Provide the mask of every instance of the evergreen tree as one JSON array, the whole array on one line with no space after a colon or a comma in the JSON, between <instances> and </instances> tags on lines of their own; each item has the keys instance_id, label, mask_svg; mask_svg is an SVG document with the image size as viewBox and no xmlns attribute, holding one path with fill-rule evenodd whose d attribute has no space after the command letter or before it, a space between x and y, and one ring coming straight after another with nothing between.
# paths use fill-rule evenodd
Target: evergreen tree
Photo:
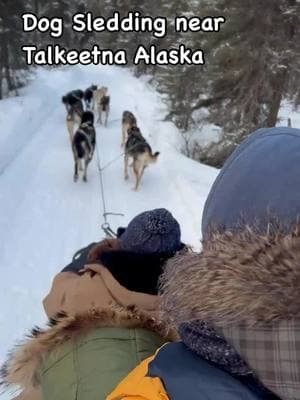
<instances>
[{"instance_id":1,"label":"evergreen tree","mask_svg":"<svg viewBox=\"0 0 300 400\"><path fill-rule=\"evenodd\" d=\"M158 90L165 95L166 100L169 110L169 112L166 118L172 120L181 130L186 131L196 124L194 112L200 99L206 96L207 88L207 82L204 77L205 67L201 66L177 65L178 66L168 65L170 66L157 67L155 79L158 83ZM199 38L199 34L190 32L180 33L175 31L174 21L176 17L197 15L197 11L198 1L184 1L180 0L175 2L165 3L161 6L162 15L168 19L168 34L158 45L158 49L166 49L177 48L182 44L194 50L203 48L203 44ZM198 43L195 39L198 38Z\"/></svg>"},{"instance_id":2,"label":"evergreen tree","mask_svg":"<svg viewBox=\"0 0 300 400\"><path fill-rule=\"evenodd\" d=\"M59 44L67 48L71 48L73 43L74 34L72 30L72 17L74 9L76 2L72 4L66 0L51 0L39 5L39 16L46 16L49 18L53 18L58 17L63 18L64 30L63 36L59 38L54 38L49 34L44 33L40 35L40 41L43 46L51 44Z\"/></svg>"},{"instance_id":3,"label":"evergreen tree","mask_svg":"<svg viewBox=\"0 0 300 400\"><path fill-rule=\"evenodd\" d=\"M237 0L214 0L206 3L207 9L215 15L224 15L227 19L227 23L221 32L211 35L210 44L214 50L211 54L207 77L211 82L211 89L208 96L212 99L210 120L223 128L224 134L219 142L199 150L199 159L213 165L220 166L239 143L255 129L264 126L274 126L277 121L281 103L283 99L292 95L296 101L299 92L291 93L292 84L298 74L300 62L300 50L298 45L300 38L300 3L295 0L245 0L241 2Z\"/></svg>"},{"instance_id":4,"label":"evergreen tree","mask_svg":"<svg viewBox=\"0 0 300 400\"><path fill-rule=\"evenodd\" d=\"M21 54L21 48L24 43L24 33L22 29L22 25L21 14L26 11L26 2L19 0L12 1L6 0L0 0L0 7L1 10L0 21L0 99L7 93L20 87L24 82L24 71L28 69L28 68Z\"/></svg>"}]
</instances>

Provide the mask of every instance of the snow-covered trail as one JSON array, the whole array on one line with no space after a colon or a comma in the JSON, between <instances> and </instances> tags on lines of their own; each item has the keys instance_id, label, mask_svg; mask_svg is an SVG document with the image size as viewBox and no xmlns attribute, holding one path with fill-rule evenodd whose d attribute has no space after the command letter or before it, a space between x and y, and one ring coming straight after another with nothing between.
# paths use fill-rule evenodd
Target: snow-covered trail
<instances>
[{"instance_id":1,"label":"snow-covered trail","mask_svg":"<svg viewBox=\"0 0 300 400\"><path fill-rule=\"evenodd\" d=\"M0 283L0 363L9 348L33 325L43 323L45 319L42 307L42 300L50 286L52 277L69 262L75 250L103 237L100 227L103 221L99 178L95 157L88 170L88 183L73 183L73 160L65 124L65 112L60 99L62 94L71 89L84 88L93 83L109 86L112 103L109 128L97 126L98 145L103 166L115 160L104 172L104 180L107 211L121 213L125 216L110 217L111 227L125 226L132 217L145 210L165 206L177 217L182 226L183 240L193 245L198 246L201 230L201 214L205 198L217 171L187 159L179 153L180 138L176 128L170 123L162 122L163 104L156 92L143 81L135 78L126 70L113 67L96 67L90 68L74 67L68 69L51 71L41 70L21 98L0 101L0 122L5 128L0 138L0 221L1 230L0 251L0 265L2 276ZM161 151L158 164L147 169L139 192L132 191L133 177L125 183L123 176L123 161L121 145L121 115L124 109L131 110L137 115L140 127L155 151Z\"/></svg>"}]
</instances>

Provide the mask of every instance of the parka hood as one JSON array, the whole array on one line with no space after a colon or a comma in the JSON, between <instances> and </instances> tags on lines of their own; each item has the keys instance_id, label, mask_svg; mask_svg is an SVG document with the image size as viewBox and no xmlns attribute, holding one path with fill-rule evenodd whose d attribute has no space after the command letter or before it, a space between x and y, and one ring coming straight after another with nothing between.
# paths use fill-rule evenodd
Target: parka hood
<instances>
[{"instance_id":1,"label":"parka hood","mask_svg":"<svg viewBox=\"0 0 300 400\"><path fill-rule=\"evenodd\" d=\"M300 400L300 273L300 237L298 229L289 234L272 234L260 235L249 229L241 233L227 233L216 235L209 241L205 242L202 254L185 255L170 261L162 278L162 291L161 298L163 313L176 326L184 323L205 321L217 330L238 353L266 388L284 400Z\"/></svg>"},{"instance_id":2,"label":"parka hood","mask_svg":"<svg viewBox=\"0 0 300 400\"><path fill-rule=\"evenodd\" d=\"M248 229L241 233L214 235L210 242L205 244L203 250L200 254L188 254L174 258L168 263L164 274L161 279L161 298L163 311L177 324L191 320L200 319L212 322L216 325L225 326L237 323L244 323L248 325L300 318L300 299L299 295L300 283L300 235L298 230L288 235L279 234L275 235L259 235L252 230Z\"/></svg>"}]
</instances>

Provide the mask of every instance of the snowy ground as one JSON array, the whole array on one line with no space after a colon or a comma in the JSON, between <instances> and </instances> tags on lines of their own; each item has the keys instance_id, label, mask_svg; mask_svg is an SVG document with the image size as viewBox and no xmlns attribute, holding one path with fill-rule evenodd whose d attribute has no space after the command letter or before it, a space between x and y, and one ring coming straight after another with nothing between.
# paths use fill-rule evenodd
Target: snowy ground
<instances>
[{"instance_id":1,"label":"snowy ground","mask_svg":"<svg viewBox=\"0 0 300 400\"><path fill-rule=\"evenodd\" d=\"M105 170L104 180L108 211L122 213L124 217L110 217L113 228L126 225L131 218L142 211L158 207L165 207L171 210L182 226L183 240L197 247L199 244L202 208L209 189L217 173L214 169L196 163L180 154L180 135L171 123L162 122L164 112L161 100L154 90L143 81L135 79L127 70L111 67L95 67L91 68L73 67L68 69L51 71L41 69L22 97L9 99L0 102L0 123L2 128L0 139L0 224L1 228L0 261L2 276L0 288L0 363L7 351L33 324L42 324L45 320L42 305L42 300L50 286L52 277L69 262L74 252L79 248L101 238L102 208L100 197L99 178L95 158L88 171L89 182L73 184L73 162L69 141L64 122L65 112L60 100L62 94L71 89L84 88L93 83L109 86L112 102L112 109L108 128L97 127L99 151L104 165L121 155L121 114L124 109L132 110L137 116L142 131L155 151L162 152L158 164L149 168L146 172L139 193L132 192L133 178L128 182L123 181L123 165L121 156Z\"/></svg>"},{"instance_id":2,"label":"snowy ground","mask_svg":"<svg viewBox=\"0 0 300 400\"><path fill-rule=\"evenodd\" d=\"M277 125L280 126L287 126L288 124L288 120L290 117L291 121L291 127L300 129L300 110L294 110L292 105L288 102L284 102L279 114L279 121Z\"/></svg>"}]
</instances>

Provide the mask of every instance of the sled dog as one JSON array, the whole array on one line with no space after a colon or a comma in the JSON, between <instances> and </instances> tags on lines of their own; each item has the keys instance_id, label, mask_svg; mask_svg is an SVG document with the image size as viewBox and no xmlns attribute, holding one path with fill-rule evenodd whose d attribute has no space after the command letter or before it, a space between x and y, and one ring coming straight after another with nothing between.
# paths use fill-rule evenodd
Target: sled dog
<instances>
[{"instance_id":1,"label":"sled dog","mask_svg":"<svg viewBox=\"0 0 300 400\"><path fill-rule=\"evenodd\" d=\"M87 171L88 165L92 159L94 152L96 144L96 134L94 126L94 114L90 111L85 111L82 116L81 124L75 134L72 143L72 147L74 158L74 182L78 181L80 166L81 168L81 160L84 160L83 177L83 181L87 183Z\"/></svg>"},{"instance_id":2,"label":"sled dog","mask_svg":"<svg viewBox=\"0 0 300 400\"><path fill-rule=\"evenodd\" d=\"M132 158L133 162L132 165L134 174L136 179L134 190L136 191L139 189L140 183L144 173L144 171L147 166L156 162L160 153L155 151L154 155L150 146L142 135L140 129L137 127L133 127L128 130L128 138L125 147L124 174L125 180L129 179L128 170L129 158Z\"/></svg>"},{"instance_id":3,"label":"sled dog","mask_svg":"<svg viewBox=\"0 0 300 400\"><path fill-rule=\"evenodd\" d=\"M62 101L66 108L67 114L71 108L79 101L82 101L84 94L82 90L78 89L79 90L74 90L68 93L62 97Z\"/></svg>"},{"instance_id":4,"label":"sled dog","mask_svg":"<svg viewBox=\"0 0 300 400\"><path fill-rule=\"evenodd\" d=\"M102 123L102 113L106 114L105 115L105 119L104 124L106 128L107 126L110 109L110 96L108 96L108 88L106 87L102 87L96 91L95 94L95 99L98 111L98 121L101 125Z\"/></svg>"},{"instance_id":5,"label":"sled dog","mask_svg":"<svg viewBox=\"0 0 300 400\"><path fill-rule=\"evenodd\" d=\"M98 88L98 86L96 85L92 85L86 89L83 96L85 104L86 110L90 110L93 111L95 107L95 100L94 95L95 97L95 92Z\"/></svg>"},{"instance_id":6,"label":"sled dog","mask_svg":"<svg viewBox=\"0 0 300 400\"><path fill-rule=\"evenodd\" d=\"M62 101L66 108L67 113L66 122L67 128L70 138L71 144L73 139L74 133L75 124L80 124L82 115L84 110L83 111L83 106L82 99L84 94L82 90L75 90L68 93L62 97Z\"/></svg>"},{"instance_id":7,"label":"sled dog","mask_svg":"<svg viewBox=\"0 0 300 400\"><path fill-rule=\"evenodd\" d=\"M124 146L127 141L128 137L128 130L134 127L137 127L137 122L136 118L132 112L128 111L124 111L123 113L122 120L122 147Z\"/></svg>"}]
</instances>

